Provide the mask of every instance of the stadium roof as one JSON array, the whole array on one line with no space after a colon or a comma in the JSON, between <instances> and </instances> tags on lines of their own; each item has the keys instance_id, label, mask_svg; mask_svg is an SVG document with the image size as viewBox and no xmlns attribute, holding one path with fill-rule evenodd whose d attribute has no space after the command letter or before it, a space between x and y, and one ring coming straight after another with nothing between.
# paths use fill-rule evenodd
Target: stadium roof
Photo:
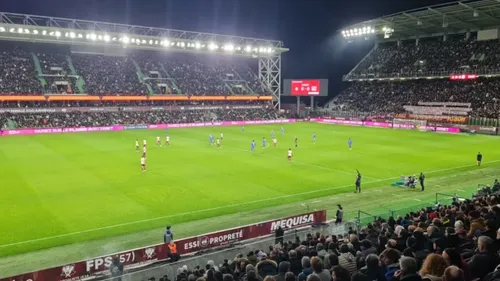
<instances>
[{"instance_id":1,"label":"stadium roof","mask_svg":"<svg viewBox=\"0 0 500 281\"><path fill-rule=\"evenodd\" d=\"M358 29L359 31L364 27L369 30L374 29L375 36L379 39L384 39L385 30L390 30L390 40L417 37L426 37L441 34L454 34L496 28L500 27L500 0L465 0L463 1L453 2L425 7L406 11L384 16L374 19L347 26L340 30L345 31ZM360 32L358 37L362 37L366 36Z\"/></svg>"}]
</instances>

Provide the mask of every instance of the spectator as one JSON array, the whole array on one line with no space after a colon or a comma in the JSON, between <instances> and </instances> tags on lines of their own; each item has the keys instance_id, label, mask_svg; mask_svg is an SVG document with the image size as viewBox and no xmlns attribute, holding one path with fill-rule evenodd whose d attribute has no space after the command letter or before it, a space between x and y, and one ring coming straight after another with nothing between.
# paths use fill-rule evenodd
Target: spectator
<instances>
[{"instance_id":1,"label":"spectator","mask_svg":"<svg viewBox=\"0 0 500 281\"><path fill-rule=\"evenodd\" d=\"M320 279L320 281L331 281L331 275L329 271L323 268L323 264L321 258L317 257L312 257L311 262L311 267L313 270L313 274L317 275Z\"/></svg>"},{"instance_id":2,"label":"spectator","mask_svg":"<svg viewBox=\"0 0 500 281\"><path fill-rule=\"evenodd\" d=\"M399 262L400 266L400 270L396 271L392 279L390 280L409 281L420 281L423 279L417 273L417 264L415 259L410 257L402 257Z\"/></svg>"},{"instance_id":3,"label":"spectator","mask_svg":"<svg viewBox=\"0 0 500 281\"><path fill-rule=\"evenodd\" d=\"M447 266L446 260L440 255L432 253L428 255L424 262L420 271L420 275L422 278L422 280L431 281L441 281L445 270Z\"/></svg>"},{"instance_id":4,"label":"spectator","mask_svg":"<svg viewBox=\"0 0 500 281\"><path fill-rule=\"evenodd\" d=\"M378 256L375 254L369 254L366 258L366 266L362 267L360 270L360 272L367 276L369 280L376 281L386 281L386 280L383 268L381 268L379 264L380 262Z\"/></svg>"},{"instance_id":5,"label":"spectator","mask_svg":"<svg viewBox=\"0 0 500 281\"><path fill-rule=\"evenodd\" d=\"M349 274L349 273L346 269L339 265L335 266L334 266L332 270L332 280L335 281L350 281Z\"/></svg>"},{"instance_id":6,"label":"spectator","mask_svg":"<svg viewBox=\"0 0 500 281\"><path fill-rule=\"evenodd\" d=\"M472 279L479 278L482 280L488 273L493 271L498 264L500 264L498 254L493 252L492 249L493 242L492 239L486 236L480 236L478 239L477 252L468 262L468 266L470 270L471 276Z\"/></svg>"},{"instance_id":7,"label":"spectator","mask_svg":"<svg viewBox=\"0 0 500 281\"><path fill-rule=\"evenodd\" d=\"M311 263L309 257L303 257L301 261L302 267L303 268L302 272L298 275L298 280L301 281L305 281L309 275L313 273L313 268L312 270Z\"/></svg>"},{"instance_id":8,"label":"spectator","mask_svg":"<svg viewBox=\"0 0 500 281\"><path fill-rule=\"evenodd\" d=\"M443 281L465 281L467 280L464 273L461 269L456 266L452 265L452 266L447 267L444 273L443 277Z\"/></svg>"},{"instance_id":9,"label":"spectator","mask_svg":"<svg viewBox=\"0 0 500 281\"><path fill-rule=\"evenodd\" d=\"M449 266L455 266L461 270L462 270L467 281L468 279L469 281L469 271L467 263L463 260L459 252L454 248L447 248L443 251L442 255L445 260Z\"/></svg>"},{"instance_id":10,"label":"spectator","mask_svg":"<svg viewBox=\"0 0 500 281\"><path fill-rule=\"evenodd\" d=\"M342 244L340 247L339 265L344 268L349 272L349 275L353 274L357 269L356 259L351 253L347 244Z\"/></svg>"},{"instance_id":11,"label":"spectator","mask_svg":"<svg viewBox=\"0 0 500 281\"><path fill-rule=\"evenodd\" d=\"M261 261L257 263L256 268L257 271L260 277L264 278L268 276L272 276L277 275L278 271L277 270L277 266L276 262L270 259L269 260L267 256L264 252L262 255Z\"/></svg>"},{"instance_id":12,"label":"spectator","mask_svg":"<svg viewBox=\"0 0 500 281\"><path fill-rule=\"evenodd\" d=\"M297 281L297 279L296 275L292 272L287 272L285 275L285 281Z\"/></svg>"},{"instance_id":13,"label":"spectator","mask_svg":"<svg viewBox=\"0 0 500 281\"><path fill-rule=\"evenodd\" d=\"M286 261L284 261L280 263L278 269L278 273L275 277L275 280L278 281L285 281L285 276L290 270L290 263Z\"/></svg>"},{"instance_id":14,"label":"spectator","mask_svg":"<svg viewBox=\"0 0 500 281\"><path fill-rule=\"evenodd\" d=\"M384 250L380 255L380 260L382 265L384 269L384 273L387 280L391 280L395 273L395 272L399 270L399 260L401 255L400 254L397 250L389 248L389 249Z\"/></svg>"}]
</instances>

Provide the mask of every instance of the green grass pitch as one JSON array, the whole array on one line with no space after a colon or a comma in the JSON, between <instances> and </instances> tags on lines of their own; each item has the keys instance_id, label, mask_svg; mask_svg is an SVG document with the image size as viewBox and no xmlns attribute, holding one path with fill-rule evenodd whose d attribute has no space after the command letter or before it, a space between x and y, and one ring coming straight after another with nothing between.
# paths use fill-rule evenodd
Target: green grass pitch
<instances>
[{"instance_id":1,"label":"green grass pitch","mask_svg":"<svg viewBox=\"0 0 500 281\"><path fill-rule=\"evenodd\" d=\"M280 124L246 126L243 133L240 127L211 127L168 130L172 144L168 147L156 147L155 136L160 136L163 143L166 134L164 130L137 130L117 132L0 137L0 211L2 215L2 233L0 239L0 271L3 276L139 246L160 242L164 225L173 225L177 238L304 211L308 208L327 208L331 217L338 203L343 204L350 218L360 209L371 214L387 214L387 210L427 204L434 200L436 192L469 194L480 183L491 183L500 172L500 154L498 137L442 134L438 133L353 127L308 123L284 124L285 136L280 135ZM401 175L416 174L422 171L427 174L428 190L422 193L391 187L390 183ZM139 152L134 151L136 138L148 141L147 172L141 173ZM356 168L363 174L363 195L353 194ZM225 133L221 149L208 145L208 136L211 132L215 136ZM476 168L475 159L478 150L484 154L484 165ZM272 147L270 132L275 129L279 147ZM43 249L34 257L37 263L30 265L29 252ZM287 162L286 152L290 147L294 152L293 162ZM252 139L258 144L255 152L249 152ZM347 138L353 138L353 150L347 148ZM299 138L299 148L292 146L295 135ZM262 137L268 138L268 147L262 148ZM313 133L317 134L317 144L312 143ZM63 251L72 253L58 256Z\"/></svg>"}]
</instances>

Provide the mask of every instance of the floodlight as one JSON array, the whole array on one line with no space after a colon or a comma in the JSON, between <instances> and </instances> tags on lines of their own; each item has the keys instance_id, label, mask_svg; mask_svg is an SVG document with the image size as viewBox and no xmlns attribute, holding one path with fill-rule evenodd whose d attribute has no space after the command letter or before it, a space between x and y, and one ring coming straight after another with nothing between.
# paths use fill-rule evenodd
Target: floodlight
<instances>
[{"instance_id":1,"label":"floodlight","mask_svg":"<svg viewBox=\"0 0 500 281\"><path fill-rule=\"evenodd\" d=\"M97 38L99 40L103 40L103 36L102 35L98 35Z\"/></svg>"},{"instance_id":2,"label":"floodlight","mask_svg":"<svg viewBox=\"0 0 500 281\"><path fill-rule=\"evenodd\" d=\"M122 37L122 41L124 44L128 44L130 42L130 38L126 37L128 36L123 36L125 37Z\"/></svg>"},{"instance_id":3,"label":"floodlight","mask_svg":"<svg viewBox=\"0 0 500 281\"><path fill-rule=\"evenodd\" d=\"M267 48L267 52L270 53L272 52L272 48Z\"/></svg>"},{"instance_id":4,"label":"floodlight","mask_svg":"<svg viewBox=\"0 0 500 281\"><path fill-rule=\"evenodd\" d=\"M73 32L70 32L69 34L70 38L75 38L76 36L77 35Z\"/></svg>"},{"instance_id":5,"label":"floodlight","mask_svg":"<svg viewBox=\"0 0 500 281\"><path fill-rule=\"evenodd\" d=\"M28 29L24 29L24 32L29 34L30 32L30 30Z\"/></svg>"},{"instance_id":6,"label":"floodlight","mask_svg":"<svg viewBox=\"0 0 500 281\"><path fill-rule=\"evenodd\" d=\"M15 33L15 28L11 28L8 30L12 33Z\"/></svg>"},{"instance_id":7,"label":"floodlight","mask_svg":"<svg viewBox=\"0 0 500 281\"><path fill-rule=\"evenodd\" d=\"M149 40L149 44L152 45L153 44L153 40Z\"/></svg>"},{"instance_id":8,"label":"floodlight","mask_svg":"<svg viewBox=\"0 0 500 281\"><path fill-rule=\"evenodd\" d=\"M251 52L252 48L249 44L248 46L246 46L244 50L247 52Z\"/></svg>"},{"instance_id":9,"label":"floodlight","mask_svg":"<svg viewBox=\"0 0 500 281\"><path fill-rule=\"evenodd\" d=\"M156 44L154 45L156 45L160 44L159 43L158 39L157 41L156 39L154 43Z\"/></svg>"},{"instance_id":10,"label":"floodlight","mask_svg":"<svg viewBox=\"0 0 500 281\"><path fill-rule=\"evenodd\" d=\"M233 51L234 51L234 46L231 44L226 44L224 47L225 50L230 52Z\"/></svg>"},{"instance_id":11,"label":"floodlight","mask_svg":"<svg viewBox=\"0 0 500 281\"><path fill-rule=\"evenodd\" d=\"M171 44L169 45L174 46L175 44L175 42L171 42Z\"/></svg>"},{"instance_id":12,"label":"floodlight","mask_svg":"<svg viewBox=\"0 0 500 281\"><path fill-rule=\"evenodd\" d=\"M97 39L97 35L95 34L90 34L90 39L95 41Z\"/></svg>"},{"instance_id":13,"label":"floodlight","mask_svg":"<svg viewBox=\"0 0 500 281\"><path fill-rule=\"evenodd\" d=\"M69 37L69 32L66 32L65 35L65 37Z\"/></svg>"},{"instance_id":14,"label":"floodlight","mask_svg":"<svg viewBox=\"0 0 500 281\"><path fill-rule=\"evenodd\" d=\"M146 40L144 38L141 43L144 44L146 44Z\"/></svg>"},{"instance_id":15,"label":"floodlight","mask_svg":"<svg viewBox=\"0 0 500 281\"><path fill-rule=\"evenodd\" d=\"M132 38L131 41L133 43L135 43L135 38Z\"/></svg>"},{"instance_id":16,"label":"floodlight","mask_svg":"<svg viewBox=\"0 0 500 281\"><path fill-rule=\"evenodd\" d=\"M218 49L218 46L214 43L210 43L208 46L209 49L212 50Z\"/></svg>"},{"instance_id":17,"label":"floodlight","mask_svg":"<svg viewBox=\"0 0 500 281\"><path fill-rule=\"evenodd\" d=\"M116 37L112 37L112 39L111 40L115 42L116 41L119 39Z\"/></svg>"},{"instance_id":18,"label":"floodlight","mask_svg":"<svg viewBox=\"0 0 500 281\"><path fill-rule=\"evenodd\" d=\"M201 47L201 44L198 42L195 43L195 48L198 49L202 48Z\"/></svg>"},{"instance_id":19,"label":"floodlight","mask_svg":"<svg viewBox=\"0 0 500 281\"><path fill-rule=\"evenodd\" d=\"M55 34L56 37L60 37L61 36L61 32L60 31L56 31Z\"/></svg>"},{"instance_id":20,"label":"floodlight","mask_svg":"<svg viewBox=\"0 0 500 281\"><path fill-rule=\"evenodd\" d=\"M5 28L4 27L0 27L0 32L5 32Z\"/></svg>"},{"instance_id":21,"label":"floodlight","mask_svg":"<svg viewBox=\"0 0 500 281\"><path fill-rule=\"evenodd\" d=\"M18 28L17 32L19 33L23 33L23 29L22 28Z\"/></svg>"},{"instance_id":22,"label":"floodlight","mask_svg":"<svg viewBox=\"0 0 500 281\"><path fill-rule=\"evenodd\" d=\"M105 42L109 42L110 40L110 36L109 35L105 35L104 34L103 39Z\"/></svg>"},{"instance_id":23,"label":"floodlight","mask_svg":"<svg viewBox=\"0 0 500 281\"><path fill-rule=\"evenodd\" d=\"M83 34L79 33L78 36L78 38L83 38Z\"/></svg>"},{"instance_id":24,"label":"floodlight","mask_svg":"<svg viewBox=\"0 0 500 281\"><path fill-rule=\"evenodd\" d=\"M42 32L42 35L46 35L47 33L46 29L45 31L44 29Z\"/></svg>"}]
</instances>

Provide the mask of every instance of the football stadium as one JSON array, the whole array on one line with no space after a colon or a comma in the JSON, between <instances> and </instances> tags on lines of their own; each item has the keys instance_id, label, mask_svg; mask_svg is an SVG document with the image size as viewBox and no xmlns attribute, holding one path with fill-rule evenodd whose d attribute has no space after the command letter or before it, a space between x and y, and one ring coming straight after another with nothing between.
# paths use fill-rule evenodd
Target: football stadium
<instances>
[{"instance_id":1,"label":"football stadium","mask_svg":"<svg viewBox=\"0 0 500 281\"><path fill-rule=\"evenodd\" d=\"M455 2L396 13L343 27L336 34L347 45L369 40L374 46L342 77L343 87L333 94L326 78L282 77L282 55L290 51L282 41L83 20L7 13L0 13L0 162L2 229L0 240L0 281L154 280L191 281L370 281L488 281L500 278L500 140L498 136L500 124L500 2L493 0ZM319 106L316 99L328 101Z\"/></svg>"}]
</instances>

